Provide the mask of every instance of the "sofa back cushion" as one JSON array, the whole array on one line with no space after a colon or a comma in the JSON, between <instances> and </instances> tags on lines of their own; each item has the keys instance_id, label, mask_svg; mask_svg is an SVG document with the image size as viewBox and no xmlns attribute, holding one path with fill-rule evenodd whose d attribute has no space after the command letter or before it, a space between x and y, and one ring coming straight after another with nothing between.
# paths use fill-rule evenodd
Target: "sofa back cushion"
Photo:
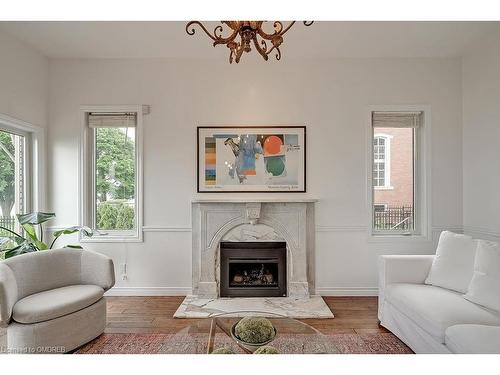
<instances>
[{"instance_id":1,"label":"sofa back cushion","mask_svg":"<svg viewBox=\"0 0 500 375\"><path fill-rule=\"evenodd\" d=\"M500 243L481 240L480 239L475 259L474 272L468 291L464 298L475 303L494 310L500 312Z\"/></svg>"},{"instance_id":2,"label":"sofa back cushion","mask_svg":"<svg viewBox=\"0 0 500 375\"><path fill-rule=\"evenodd\" d=\"M474 261L477 241L472 239L472 237L447 231L443 231L440 236L435 257L428 276L425 283L457 291L457 292L466 293L474 271Z\"/></svg>"},{"instance_id":3,"label":"sofa back cushion","mask_svg":"<svg viewBox=\"0 0 500 375\"><path fill-rule=\"evenodd\" d=\"M57 250L48 250L35 252L21 255L7 259L3 262L13 271L16 280L18 292L18 300L32 294L69 285L79 284L81 277L81 256L82 250L74 249L59 249Z\"/></svg>"}]
</instances>

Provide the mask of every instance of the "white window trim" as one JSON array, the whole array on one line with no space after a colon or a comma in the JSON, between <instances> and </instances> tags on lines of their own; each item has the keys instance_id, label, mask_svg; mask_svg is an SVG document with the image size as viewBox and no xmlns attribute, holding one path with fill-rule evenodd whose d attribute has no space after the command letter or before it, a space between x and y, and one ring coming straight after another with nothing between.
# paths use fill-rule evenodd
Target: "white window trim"
<instances>
[{"instance_id":1,"label":"white window trim","mask_svg":"<svg viewBox=\"0 0 500 375\"><path fill-rule=\"evenodd\" d=\"M88 105L80 107L80 112L82 127L80 147L79 178L79 208L80 225L89 225L93 215L93 195L92 191L93 177L93 156L90 151L89 136L92 129L89 128L87 122L87 113L92 112L133 112L137 113L136 135L136 210L137 219L136 232L132 235L127 232L102 235L96 234L91 237L85 237L80 234L78 239L82 242L103 243L143 242L143 140L143 114L142 105Z\"/></svg>"},{"instance_id":2,"label":"white window trim","mask_svg":"<svg viewBox=\"0 0 500 375\"><path fill-rule=\"evenodd\" d=\"M26 157L27 163L25 172L26 176L26 198L27 196L26 208L27 212L34 211L44 211L46 199L45 192L45 154L45 129L39 126L0 113L0 128L26 137Z\"/></svg>"},{"instance_id":3,"label":"white window trim","mask_svg":"<svg viewBox=\"0 0 500 375\"><path fill-rule=\"evenodd\" d=\"M366 197L369 222L368 229L368 241L378 243L396 243L412 241L419 241L428 242L432 240L432 232L431 179L431 162L432 158L431 151L431 136L432 132L431 121L431 107L428 105L373 105L367 107L366 118L366 170L367 182L366 187L367 195ZM373 164L373 141L372 112L393 112L405 111L411 112L418 111L422 112L422 123L417 134L417 148L415 151L415 185L414 204L416 209L415 224L415 231L408 234L403 234L400 232L378 232L373 230L373 188L372 184Z\"/></svg>"},{"instance_id":4,"label":"white window trim","mask_svg":"<svg viewBox=\"0 0 500 375\"><path fill-rule=\"evenodd\" d=\"M374 186L374 190L391 190L394 188L391 184L391 141L393 136L388 134L382 133L375 133L373 138L378 137L385 139L385 148L384 152L385 154L384 165L385 163L384 170L384 186ZM373 151L373 144L372 149Z\"/></svg>"}]
</instances>

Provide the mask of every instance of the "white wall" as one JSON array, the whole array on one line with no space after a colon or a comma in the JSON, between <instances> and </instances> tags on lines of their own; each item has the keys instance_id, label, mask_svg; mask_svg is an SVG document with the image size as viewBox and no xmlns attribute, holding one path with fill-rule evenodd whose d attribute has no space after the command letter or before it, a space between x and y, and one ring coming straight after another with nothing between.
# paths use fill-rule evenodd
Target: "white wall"
<instances>
[{"instance_id":1,"label":"white wall","mask_svg":"<svg viewBox=\"0 0 500 375\"><path fill-rule=\"evenodd\" d=\"M317 285L320 293L374 294L377 282L376 263L378 254L397 253L433 253L432 241L404 239L395 243L373 242L367 235L370 211L367 205L367 111L371 104L422 104L430 106L432 113L432 223L434 239L441 228L462 228L462 207L461 64L459 59L364 59L283 61L279 62L245 61L238 65L229 65L221 56L219 60L52 60L50 65L49 136L49 205L58 215L57 226L75 224L78 220L78 150L81 127L79 115L79 105L100 104L151 104L153 112L144 119L144 223L147 229L143 244L93 244L87 246L113 256L117 265L128 262L128 280L118 280L117 286L123 288L144 288L142 292L179 294L190 290L191 265L190 202L196 192L196 125L251 125L307 124L307 195L320 199L316 209L317 239Z\"/></svg>"},{"instance_id":2,"label":"white wall","mask_svg":"<svg viewBox=\"0 0 500 375\"><path fill-rule=\"evenodd\" d=\"M47 123L48 95L48 79L49 63L47 58L19 41L8 34L0 30L0 113L25 121L34 125L45 127Z\"/></svg>"},{"instance_id":3,"label":"white wall","mask_svg":"<svg viewBox=\"0 0 500 375\"><path fill-rule=\"evenodd\" d=\"M463 60L463 168L464 204L464 227L465 231L479 237L500 240L500 40L496 34L485 40L465 56Z\"/></svg>"}]
</instances>

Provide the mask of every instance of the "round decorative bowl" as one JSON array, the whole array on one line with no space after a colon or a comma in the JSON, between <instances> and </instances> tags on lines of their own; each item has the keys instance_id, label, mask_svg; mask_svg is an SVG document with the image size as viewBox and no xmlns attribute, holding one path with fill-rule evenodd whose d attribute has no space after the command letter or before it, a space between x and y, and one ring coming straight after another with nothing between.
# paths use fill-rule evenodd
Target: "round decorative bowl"
<instances>
[{"instance_id":1,"label":"round decorative bowl","mask_svg":"<svg viewBox=\"0 0 500 375\"><path fill-rule=\"evenodd\" d=\"M270 343L275 339L277 335L277 331L275 327L273 327L274 331L274 334L272 338L264 342L260 343L249 343L242 340L237 336L235 332L236 326L238 322L234 324L233 325L231 329L231 335L232 337L237 343L245 348L251 352L255 352L259 347L264 346Z\"/></svg>"}]
</instances>

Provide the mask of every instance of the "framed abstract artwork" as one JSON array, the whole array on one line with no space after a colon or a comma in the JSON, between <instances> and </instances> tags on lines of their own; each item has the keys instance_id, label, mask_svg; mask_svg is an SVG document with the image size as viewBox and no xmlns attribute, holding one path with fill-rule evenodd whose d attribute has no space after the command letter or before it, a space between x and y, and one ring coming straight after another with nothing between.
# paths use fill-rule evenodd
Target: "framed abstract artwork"
<instances>
[{"instance_id":1,"label":"framed abstract artwork","mask_svg":"<svg viewBox=\"0 0 500 375\"><path fill-rule=\"evenodd\" d=\"M198 160L197 167L197 192L306 192L306 126L252 126L240 127L216 126L214 127L197 127L197 144Z\"/></svg>"}]
</instances>

